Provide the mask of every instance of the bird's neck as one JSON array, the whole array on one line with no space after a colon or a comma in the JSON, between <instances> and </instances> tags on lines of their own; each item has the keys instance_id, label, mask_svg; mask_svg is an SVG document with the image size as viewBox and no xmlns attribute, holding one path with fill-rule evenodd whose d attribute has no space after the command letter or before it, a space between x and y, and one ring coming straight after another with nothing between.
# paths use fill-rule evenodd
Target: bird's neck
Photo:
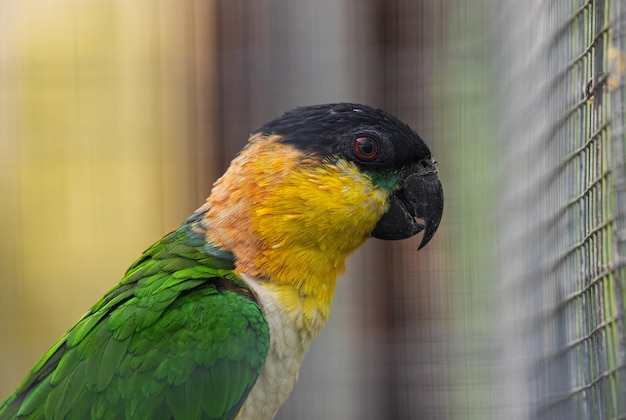
<instances>
[{"instance_id":1,"label":"bird's neck","mask_svg":"<svg viewBox=\"0 0 626 420\"><path fill-rule=\"evenodd\" d=\"M305 311L318 312L324 320L328 316L337 276L345 272L345 259L365 241L384 211L387 194L374 186L370 179L358 175L358 168L344 161L324 162L323 158L305 155L289 146L276 141L254 141L254 136L247 148L233 161L224 176L217 181L205 206L207 230L210 241L234 254L238 271L268 282L284 292L286 301L298 301ZM378 200L376 205L366 204ZM247 159L252 154L255 159Z\"/></svg>"}]
</instances>

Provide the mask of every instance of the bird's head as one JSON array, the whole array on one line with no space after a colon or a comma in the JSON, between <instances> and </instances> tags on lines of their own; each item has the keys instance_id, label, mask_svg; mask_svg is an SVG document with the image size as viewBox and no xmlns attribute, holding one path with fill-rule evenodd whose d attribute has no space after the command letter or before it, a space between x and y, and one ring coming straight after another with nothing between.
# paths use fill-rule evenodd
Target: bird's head
<instances>
[{"instance_id":1,"label":"bird's head","mask_svg":"<svg viewBox=\"0 0 626 420\"><path fill-rule=\"evenodd\" d=\"M430 241L438 227L443 212L443 192L437 173L437 165L425 143L411 128L387 112L359 104L339 103L296 108L269 122L251 134L248 144L234 160L222 178L217 181L206 205L208 210L206 218L211 241L235 254L239 271L280 284L295 284L303 289L322 286L332 289L336 276L343 271L346 257L371 236L383 239L404 239L423 231L420 249Z\"/></svg>"}]
</instances>

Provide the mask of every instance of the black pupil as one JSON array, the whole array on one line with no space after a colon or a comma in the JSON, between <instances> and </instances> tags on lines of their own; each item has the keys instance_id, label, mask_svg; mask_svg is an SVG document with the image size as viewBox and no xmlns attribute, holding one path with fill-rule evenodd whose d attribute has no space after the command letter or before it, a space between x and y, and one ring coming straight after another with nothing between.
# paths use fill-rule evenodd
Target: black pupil
<instances>
[{"instance_id":1,"label":"black pupil","mask_svg":"<svg viewBox=\"0 0 626 420\"><path fill-rule=\"evenodd\" d=\"M376 152L376 145L372 139L365 137L357 139L357 150L361 156L366 157L373 157Z\"/></svg>"}]
</instances>

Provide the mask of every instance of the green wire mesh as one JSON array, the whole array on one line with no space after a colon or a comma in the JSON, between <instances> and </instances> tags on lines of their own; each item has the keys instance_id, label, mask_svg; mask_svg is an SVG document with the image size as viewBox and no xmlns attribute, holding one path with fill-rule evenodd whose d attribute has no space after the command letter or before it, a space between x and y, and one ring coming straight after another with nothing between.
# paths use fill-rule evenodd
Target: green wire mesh
<instances>
[{"instance_id":1,"label":"green wire mesh","mask_svg":"<svg viewBox=\"0 0 626 420\"><path fill-rule=\"evenodd\" d=\"M624 249L619 227L624 223L624 174L623 91L609 67L609 57L619 53L622 41L619 2L597 1L552 1L530 10L535 14L535 30L544 35L529 51L529 63L508 80L512 85L529 86L524 112L514 103L504 114L513 130L507 141L517 144L503 147L506 161L519 160L525 163L515 169L503 168L507 181L503 183L505 198L503 209L504 228L501 273L505 299L514 299L515 314L503 326L503 330L520 333L513 341L520 347L511 355L503 355L505 365L514 367L514 379L504 380L509 383L507 401L512 404L521 393L528 401L527 417L535 419L607 419L626 418L626 411L620 400L626 389L620 382L624 367L622 322L624 303L620 285L625 279L621 263ZM530 118L522 125L512 123L521 116ZM529 385L520 392L519 380Z\"/></svg>"}]
</instances>

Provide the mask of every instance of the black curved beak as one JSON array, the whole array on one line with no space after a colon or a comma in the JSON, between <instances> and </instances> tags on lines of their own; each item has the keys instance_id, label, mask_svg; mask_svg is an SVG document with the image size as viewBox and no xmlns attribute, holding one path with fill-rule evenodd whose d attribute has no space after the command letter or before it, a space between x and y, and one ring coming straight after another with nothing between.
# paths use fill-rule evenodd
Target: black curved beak
<instances>
[{"instance_id":1,"label":"black curved beak","mask_svg":"<svg viewBox=\"0 0 626 420\"><path fill-rule=\"evenodd\" d=\"M443 211L443 191L441 183L437 175L437 165L434 160L428 159L417 164L404 180L401 186L390 198L390 206L372 232L372 236L380 239L391 240L404 239L412 236L424 230L424 235L418 249L423 248L433 237L440 223Z\"/></svg>"}]
</instances>

